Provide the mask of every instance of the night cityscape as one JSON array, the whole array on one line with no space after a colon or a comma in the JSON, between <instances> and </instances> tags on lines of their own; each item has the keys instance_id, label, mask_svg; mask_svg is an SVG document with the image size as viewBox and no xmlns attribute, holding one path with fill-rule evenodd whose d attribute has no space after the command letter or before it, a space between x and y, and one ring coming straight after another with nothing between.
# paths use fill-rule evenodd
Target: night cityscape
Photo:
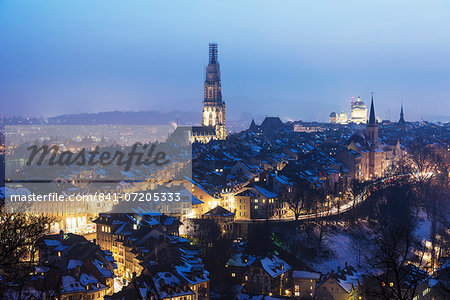
<instances>
[{"instance_id":1,"label":"night cityscape","mask_svg":"<svg viewBox=\"0 0 450 300\"><path fill-rule=\"evenodd\" d=\"M420 4L414 3L393 26L388 17L379 22L399 30L417 15L424 25L422 40L429 41L430 49L415 48L426 57L427 68L407 54L393 64L376 60L363 50L361 55L376 71L366 74L355 67L355 75L342 71L342 78L325 85L304 61L305 85L296 85L298 74L289 69L273 69L280 55L296 68L298 61L288 55L295 50L302 57L302 47L280 53L283 43L292 42L289 29L257 54L243 51L240 59L236 44L255 33L276 38L272 30L312 24L311 31L321 35L323 27L346 27L347 21L332 14L342 9L333 4L323 13L337 19L318 21L308 18L298 21L290 11L301 7L320 17L315 5L295 4L280 7L268 1L271 9L255 6L255 13L273 24L273 28L257 21L261 29L247 26L256 20L236 12L235 20L218 27L217 37L209 27L211 20L223 20L224 16L187 17L188 12L209 5L172 3L174 9L186 10L175 23L171 5L166 4L99 2L91 7L86 1L68 6L40 2L55 15L32 2L29 7L11 3L0 4L3 25L11 25L6 36L13 50L33 41L20 39L37 32L49 34L35 50L25 47L20 51L0 50L0 60L5 67L0 92L2 104L0 141L1 185L0 192L0 300L123 300L290 299L345 300L381 299L450 300L450 237L449 220L450 130L448 53L432 50L440 43L449 46L432 28L444 24L450 30L450 22L440 18L448 5L435 2L434 19L421 14ZM136 40L162 58L172 53L172 41L167 41L163 34L185 31L193 41L177 50L178 56L161 64L153 57L141 65L135 61L149 55L134 49ZM386 28L373 29L365 24L347 34L361 37L362 49L372 43L362 38L368 31L380 47L390 38ZM336 64L331 63L325 81L332 79L336 66L350 58L339 55L341 44L329 37L330 45L336 44ZM260 67L232 69L243 60L258 59L267 60L267 71ZM22 28L13 17L26 15L35 8L36 12ZM376 72L383 69L387 75L392 67L408 77L391 78ZM86 37L85 51L64 48ZM229 5L246 13L248 4L230 3L220 8L225 12ZM62 18L90 21L76 29ZM365 7L342 2L342 7L365 12ZM435 98L424 99L422 92L433 87ZM133 35L149 24L149 37ZM194 28L207 24L207 28L200 39ZM406 38L419 33L415 28L404 29ZM104 50L110 42L120 44L120 49ZM61 24L61 31L48 29L53 22ZM35 74L34 67L42 68L42 78ZM123 53L123 61L108 60ZM148 80L148 95L140 84ZM373 6L374 17L384 10ZM417 40L404 38L405 47ZM235 31L236 43L226 35ZM177 83L183 75L194 79ZM154 22L168 25L155 30ZM390 58L395 61L397 52L391 49ZM170 71L175 65L180 68L177 74ZM240 87L243 95L233 99ZM177 25L189 18L184 28ZM235 26L242 26L241 38Z\"/></svg>"}]
</instances>

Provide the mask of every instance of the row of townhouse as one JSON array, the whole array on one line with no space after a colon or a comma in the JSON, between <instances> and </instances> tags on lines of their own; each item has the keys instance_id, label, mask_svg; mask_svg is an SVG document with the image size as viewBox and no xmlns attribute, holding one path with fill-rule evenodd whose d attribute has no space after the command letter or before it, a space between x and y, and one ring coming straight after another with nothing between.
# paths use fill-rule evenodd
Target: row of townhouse
<instances>
[{"instance_id":1,"label":"row of townhouse","mask_svg":"<svg viewBox=\"0 0 450 300\"><path fill-rule=\"evenodd\" d=\"M144 213L134 214L126 213L118 214L102 214L94 221L97 226L97 241L101 247L110 251L117 262L116 275L121 278L127 283L135 285L144 277L149 274L155 275L155 269L160 273L168 273L187 287L194 295L192 299L209 299L209 280L208 275L198 254L195 250L191 249L189 241L179 236L179 227L181 223L177 218L157 213L148 214ZM154 289L153 283L151 287L153 292L165 299L158 291ZM166 293L168 300L177 293Z\"/></svg>"},{"instance_id":2,"label":"row of townhouse","mask_svg":"<svg viewBox=\"0 0 450 300\"><path fill-rule=\"evenodd\" d=\"M303 155L299 160L290 161L284 160L282 166L278 171L278 166L271 168L267 167L268 162L261 162L258 166L240 161L230 166L226 172L214 178L195 175L192 180L186 181L186 189L191 191L193 197L191 218L200 218L206 213L217 206L221 206L234 214L236 220L273 219L288 218L293 216L293 212L289 209L289 205L283 199L283 195L291 190L295 181L301 181L315 189L320 189L329 194L338 197L345 194L352 180L349 170L342 164L320 151L310 151L306 159Z\"/></svg>"},{"instance_id":3,"label":"row of townhouse","mask_svg":"<svg viewBox=\"0 0 450 300\"><path fill-rule=\"evenodd\" d=\"M23 285L17 284L9 286L0 281L0 290L5 299L34 299L91 300L102 299L114 293L114 271L117 266L111 252L103 250L97 243L88 241L84 236L61 232L57 234L50 234L40 237L36 242L38 253L38 261L30 275L30 280L26 281Z\"/></svg>"},{"instance_id":4,"label":"row of townhouse","mask_svg":"<svg viewBox=\"0 0 450 300\"><path fill-rule=\"evenodd\" d=\"M344 267L324 274L315 271L309 268L298 270L294 267L295 262L288 259L284 259L279 255L271 254L264 256L256 256L237 251L229 260L226 267L228 276L231 283L242 286L241 292L248 296L255 295L262 295L300 299L335 300L374 300L387 297L392 299L397 296L399 290L403 296L413 300L427 299L441 300L449 298L449 265L448 261L431 275L424 271L412 265L404 266L400 273L400 282L390 274L379 274L375 276L362 273L346 263ZM380 281L381 277L386 279Z\"/></svg>"},{"instance_id":5,"label":"row of townhouse","mask_svg":"<svg viewBox=\"0 0 450 300\"><path fill-rule=\"evenodd\" d=\"M231 257L227 263L227 273L231 283L242 285L241 292L250 295L263 295L281 297L287 297L297 299L335 299L339 300L356 299L362 299L361 294L361 287L362 277L352 266L347 265L342 269L326 274L322 274L315 271L306 266L305 269L298 270L284 259L277 255L272 253L265 256L256 256L247 254L244 252L237 252Z\"/></svg>"}]
</instances>

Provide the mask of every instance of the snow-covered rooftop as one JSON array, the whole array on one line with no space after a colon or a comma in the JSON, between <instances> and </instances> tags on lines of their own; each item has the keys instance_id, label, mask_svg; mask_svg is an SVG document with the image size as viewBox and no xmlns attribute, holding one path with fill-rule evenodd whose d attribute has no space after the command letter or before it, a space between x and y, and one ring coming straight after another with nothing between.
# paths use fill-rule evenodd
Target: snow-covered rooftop
<instances>
[{"instance_id":1,"label":"snow-covered rooftop","mask_svg":"<svg viewBox=\"0 0 450 300\"><path fill-rule=\"evenodd\" d=\"M270 257L261 258L261 264L265 271L273 278L274 278L286 272L292 268L290 265L288 265L285 261L274 255Z\"/></svg>"},{"instance_id":2,"label":"snow-covered rooftop","mask_svg":"<svg viewBox=\"0 0 450 300\"><path fill-rule=\"evenodd\" d=\"M293 271L293 278L302 279L310 279L319 280L320 278L320 273L305 271Z\"/></svg>"}]
</instances>

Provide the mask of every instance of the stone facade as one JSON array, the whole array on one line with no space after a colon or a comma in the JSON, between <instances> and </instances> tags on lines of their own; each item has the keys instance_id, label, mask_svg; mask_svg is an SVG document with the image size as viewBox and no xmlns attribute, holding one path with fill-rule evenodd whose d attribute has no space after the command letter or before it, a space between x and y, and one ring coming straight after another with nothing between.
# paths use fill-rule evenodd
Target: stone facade
<instances>
[{"instance_id":1,"label":"stone facade","mask_svg":"<svg viewBox=\"0 0 450 300\"><path fill-rule=\"evenodd\" d=\"M220 66L217 54L218 53L217 44L211 43L209 46L209 63L206 69L206 78L204 84L204 96L202 118L202 126L198 127L193 127L192 132L192 140L197 142L206 143L213 139L220 140L225 140L227 136L226 123L225 103L222 99L221 83L220 78Z\"/></svg>"}]
</instances>

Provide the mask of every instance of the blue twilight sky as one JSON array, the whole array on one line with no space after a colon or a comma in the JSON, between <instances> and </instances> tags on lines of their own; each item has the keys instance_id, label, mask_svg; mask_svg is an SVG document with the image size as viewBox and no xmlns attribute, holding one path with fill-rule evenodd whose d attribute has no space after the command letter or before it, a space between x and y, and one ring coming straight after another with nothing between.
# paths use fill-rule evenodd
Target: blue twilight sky
<instances>
[{"instance_id":1,"label":"blue twilight sky","mask_svg":"<svg viewBox=\"0 0 450 300\"><path fill-rule=\"evenodd\" d=\"M208 57L208 42L219 42L219 60L221 64L223 93L229 118L238 119L244 111L256 115L278 115L284 119L327 120L330 111L349 111L350 97L361 96L368 104L371 90L375 93L375 108L380 118L397 119L402 100L407 120L434 119L438 116L450 116L450 1L379 0L375 1L277 1L248 0L226 1L174 1L77 0L58 1L52 0L30 1L2 0L0 4L0 87L1 115L53 116L57 114L119 110L172 110L201 111L203 91L204 70Z\"/></svg>"}]
</instances>

